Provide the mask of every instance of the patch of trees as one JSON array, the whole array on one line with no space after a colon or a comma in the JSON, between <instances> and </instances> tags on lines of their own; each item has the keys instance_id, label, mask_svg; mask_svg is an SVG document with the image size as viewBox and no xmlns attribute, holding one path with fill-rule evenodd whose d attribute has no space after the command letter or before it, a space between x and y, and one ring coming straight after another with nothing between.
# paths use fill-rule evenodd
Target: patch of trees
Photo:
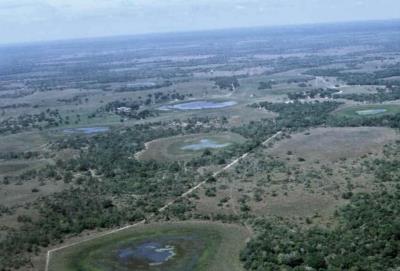
<instances>
[{"instance_id":1,"label":"patch of trees","mask_svg":"<svg viewBox=\"0 0 400 271\"><path fill-rule=\"evenodd\" d=\"M280 128L283 128L281 126L277 126L275 122L269 119L263 119L265 120L256 121L252 121L247 124L245 124L241 126L232 128L232 132L238 133L239 134L247 138L252 139L252 142L259 144L264 140L271 136L277 132L278 132Z\"/></svg>"},{"instance_id":2,"label":"patch of trees","mask_svg":"<svg viewBox=\"0 0 400 271\"><path fill-rule=\"evenodd\" d=\"M341 69L336 69L330 68L332 69L311 69L305 72L305 74L316 76L333 77L338 77L342 74L341 72L345 70Z\"/></svg>"},{"instance_id":3,"label":"patch of trees","mask_svg":"<svg viewBox=\"0 0 400 271\"><path fill-rule=\"evenodd\" d=\"M309 70L305 73L312 75L319 76L326 76L335 77L341 80L346 82L350 85L385 85L389 84L389 82L383 79L400 75L400 64L399 63L392 65L387 65L384 69L375 71L370 73L354 72L347 72L342 69L315 69ZM400 86L400 80L391 80L390 85L395 85Z\"/></svg>"},{"instance_id":4,"label":"patch of trees","mask_svg":"<svg viewBox=\"0 0 400 271\"><path fill-rule=\"evenodd\" d=\"M120 116L129 118L134 119L145 119L150 117L154 117L158 115L157 111L147 109L143 109L143 110L140 109L143 102L135 101L136 102L126 101L115 101L107 104L104 108L104 110L115 113L116 114Z\"/></svg>"},{"instance_id":5,"label":"patch of trees","mask_svg":"<svg viewBox=\"0 0 400 271\"><path fill-rule=\"evenodd\" d=\"M31 104L25 103L21 103L17 104L9 104L1 106L0 107L1 110L10 109L24 108L31 107Z\"/></svg>"},{"instance_id":6,"label":"patch of trees","mask_svg":"<svg viewBox=\"0 0 400 271\"><path fill-rule=\"evenodd\" d=\"M259 143L254 141L248 141L241 144L233 144L225 148L215 151L208 149L204 150L202 156L192 159L186 163L188 166L195 167L200 167L210 165L222 165L227 164L232 157L236 157L244 153L248 152L257 147Z\"/></svg>"},{"instance_id":7,"label":"patch of trees","mask_svg":"<svg viewBox=\"0 0 400 271\"><path fill-rule=\"evenodd\" d=\"M356 93L350 94L343 94L337 95L334 97L338 98L342 98L355 101L362 102L377 103L381 103L385 101L391 101L400 99L400 86L387 86L387 89L378 89L378 93L366 93L354 94Z\"/></svg>"},{"instance_id":8,"label":"patch of trees","mask_svg":"<svg viewBox=\"0 0 400 271\"><path fill-rule=\"evenodd\" d=\"M0 152L0 159L8 160L19 159L31 159L40 157L41 154L39 152L29 151L27 152Z\"/></svg>"},{"instance_id":9,"label":"patch of trees","mask_svg":"<svg viewBox=\"0 0 400 271\"><path fill-rule=\"evenodd\" d=\"M231 91L232 91L239 87L240 85L238 80L237 77L231 77L228 76L224 77L217 77L213 79L212 79L215 83L220 89L227 89Z\"/></svg>"},{"instance_id":10,"label":"patch of trees","mask_svg":"<svg viewBox=\"0 0 400 271\"><path fill-rule=\"evenodd\" d=\"M272 86L277 83L274 81L268 80L270 81L264 82L265 81L259 82L258 90L271 89L272 89Z\"/></svg>"},{"instance_id":11,"label":"patch of trees","mask_svg":"<svg viewBox=\"0 0 400 271\"><path fill-rule=\"evenodd\" d=\"M10 215L14 213L14 212L11 208L0 204L0 217L4 215Z\"/></svg>"},{"instance_id":12,"label":"patch of trees","mask_svg":"<svg viewBox=\"0 0 400 271\"><path fill-rule=\"evenodd\" d=\"M400 128L400 113L397 114L377 116L365 117L331 117L327 120L328 125L334 126L347 127L370 126L376 126L396 128Z\"/></svg>"},{"instance_id":13,"label":"patch of trees","mask_svg":"<svg viewBox=\"0 0 400 271\"><path fill-rule=\"evenodd\" d=\"M261 102L261 103L251 105L254 107L260 108L260 107L273 112L279 113L279 115L276 119L275 126L279 128L287 128L291 129L311 127L322 125L326 124L329 117L330 112L336 109L341 103L335 102L320 102L316 101L316 102L303 103L296 101L290 104L280 103Z\"/></svg>"},{"instance_id":14,"label":"patch of trees","mask_svg":"<svg viewBox=\"0 0 400 271\"><path fill-rule=\"evenodd\" d=\"M171 92L173 93L158 92L154 93L154 103L161 103L173 100L179 100L181 101L185 99L187 95L188 96L193 96L190 94L182 94L178 93L175 91Z\"/></svg>"},{"instance_id":15,"label":"patch of trees","mask_svg":"<svg viewBox=\"0 0 400 271\"><path fill-rule=\"evenodd\" d=\"M58 102L61 102L67 104L74 104L72 103L79 104L83 104L83 102L87 103L89 102L88 95L86 94L79 94L81 95L76 95L70 98L57 99Z\"/></svg>"},{"instance_id":16,"label":"patch of trees","mask_svg":"<svg viewBox=\"0 0 400 271\"><path fill-rule=\"evenodd\" d=\"M149 94L143 98L141 97L135 101L124 99L111 102L106 105L98 110L100 111L104 110L105 111L112 112L118 115L125 117L136 119L146 119L146 118L158 116L158 112L154 110L150 109L143 109L143 107L148 106L155 104L167 102L173 100L183 100L188 96L193 96L190 94L181 94L173 91L171 92L157 92L153 94Z\"/></svg>"},{"instance_id":17,"label":"patch of trees","mask_svg":"<svg viewBox=\"0 0 400 271\"><path fill-rule=\"evenodd\" d=\"M278 113L278 117L273 120L269 119L265 119L258 121L252 121L239 127L233 127L230 131L240 134L245 137L251 139L252 144L256 146L260 144L268 138L277 132L287 130L295 131L301 129L319 126L322 125L327 125L331 123L331 118L330 113L338 107L342 103L334 102L317 102L302 103L300 102L296 101L290 104L282 103L276 103L262 102L251 105L251 107L259 108L263 108L270 111Z\"/></svg>"},{"instance_id":18,"label":"patch of trees","mask_svg":"<svg viewBox=\"0 0 400 271\"><path fill-rule=\"evenodd\" d=\"M58 109L52 110L48 109L38 114L23 114L16 117L10 117L0 122L0 134L16 133L27 130L32 129L38 129L56 127L60 125L64 120L59 113Z\"/></svg>"},{"instance_id":19,"label":"patch of trees","mask_svg":"<svg viewBox=\"0 0 400 271\"><path fill-rule=\"evenodd\" d=\"M247 245L240 255L246 270L372 270L393 270L399 266L400 262L399 244L400 238L400 188L398 184L393 192L384 191L371 194L358 194L351 197L350 203L339 212L339 226L332 230L315 227L308 229L302 229L297 226L286 223L262 219L257 220L255 224L258 234Z\"/></svg>"},{"instance_id":20,"label":"patch of trees","mask_svg":"<svg viewBox=\"0 0 400 271\"><path fill-rule=\"evenodd\" d=\"M9 99L14 99L29 96L35 93L37 91L33 90L28 90L30 91L17 91L12 93L8 93L2 94L1 93L0 98Z\"/></svg>"},{"instance_id":21,"label":"patch of trees","mask_svg":"<svg viewBox=\"0 0 400 271\"><path fill-rule=\"evenodd\" d=\"M145 85L131 86L121 87L113 91L118 92L131 92L147 90L164 88L165 87L169 87L173 85L173 83L172 82L167 80L161 83L160 83Z\"/></svg>"},{"instance_id":22,"label":"patch of trees","mask_svg":"<svg viewBox=\"0 0 400 271\"><path fill-rule=\"evenodd\" d=\"M324 89L320 88L318 89L314 89L298 92L293 93L289 93L287 94L289 99L294 100L304 99L311 98L311 99L318 98L330 98L334 97L334 94L339 92L339 90L335 89Z\"/></svg>"}]
</instances>

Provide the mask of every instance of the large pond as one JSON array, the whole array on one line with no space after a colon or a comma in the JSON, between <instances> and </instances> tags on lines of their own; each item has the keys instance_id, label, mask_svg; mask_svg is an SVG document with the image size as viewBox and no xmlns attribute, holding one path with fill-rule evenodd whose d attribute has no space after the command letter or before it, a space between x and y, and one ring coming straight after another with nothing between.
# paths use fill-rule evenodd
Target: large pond
<instances>
[{"instance_id":1,"label":"large pond","mask_svg":"<svg viewBox=\"0 0 400 271\"><path fill-rule=\"evenodd\" d=\"M219 143L211 139L201 139L198 143L186 145L186 146L181 147L182 150L189 150L196 151L205 149L209 149L209 148L213 149L226 147L230 145L230 143Z\"/></svg>"},{"instance_id":2,"label":"large pond","mask_svg":"<svg viewBox=\"0 0 400 271\"><path fill-rule=\"evenodd\" d=\"M67 134L81 133L86 134L92 134L101 133L109 131L109 128L107 127L85 127L81 128L76 128L64 129L63 132Z\"/></svg>"},{"instance_id":3,"label":"large pond","mask_svg":"<svg viewBox=\"0 0 400 271\"><path fill-rule=\"evenodd\" d=\"M144 243L132 248L132 247L123 248L118 251L118 257L121 261L126 263L129 262L143 262L147 263L151 266L160 265L164 263L173 258L175 254L175 247L168 245L164 245L160 243L152 241L154 242L148 242Z\"/></svg>"},{"instance_id":4,"label":"large pond","mask_svg":"<svg viewBox=\"0 0 400 271\"><path fill-rule=\"evenodd\" d=\"M228 107L238 104L234 101L225 101L221 102L213 101L192 101L194 102L189 102L163 106L158 109L163 110L193 110L212 109L216 109Z\"/></svg>"},{"instance_id":5,"label":"large pond","mask_svg":"<svg viewBox=\"0 0 400 271\"><path fill-rule=\"evenodd\" d=\"M387 111L386 109L372 109L370 110L363 110L357 111L355 112L359 115L373 115L383 113Z\"/></svg>"}]
</instances>

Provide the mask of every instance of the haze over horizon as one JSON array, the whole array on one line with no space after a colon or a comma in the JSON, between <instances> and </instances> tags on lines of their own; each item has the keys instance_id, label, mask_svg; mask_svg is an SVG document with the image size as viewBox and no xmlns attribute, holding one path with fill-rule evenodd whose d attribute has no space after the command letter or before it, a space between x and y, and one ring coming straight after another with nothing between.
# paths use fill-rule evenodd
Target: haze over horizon
<instances>
[{"instance_id":1,"label":"haze over horizon","mask_svg":"<svg viewBox=\"0 0 400 271\"><path fill-rule=\"evenodd\" d=\"M219 29L230 28L264 26L289 25L316 23L341 22L397 19L400 15L400 3L396 0L357 0L353 1L339 0L190 0L53 0L0 0L0 44L11 43L99 37L153 33Z\"/></svg>"}]
</instances>

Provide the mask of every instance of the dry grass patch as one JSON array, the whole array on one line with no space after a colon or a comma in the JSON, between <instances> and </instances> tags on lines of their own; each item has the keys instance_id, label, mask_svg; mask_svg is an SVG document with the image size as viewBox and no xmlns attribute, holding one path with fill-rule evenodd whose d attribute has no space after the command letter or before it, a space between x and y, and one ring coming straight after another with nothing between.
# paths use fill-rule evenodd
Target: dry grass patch
<instances>
[{"instance_id":1,"label":"dry grass patch","mask_svg":"<svg viewBox=\"0 0 400 271\"><path fill-rule=\"evenodd\" d=\"M313 129L307 132L295 134L289 139L283 140L275 145L271 152L272 154L280 157L284 157L291 153L299 159L312 160L312 161L329 162L336 161L342 159L356 158L369 153L373 153L381 150L382 146L387 143L398 138L398 133L394 130L389 128L367 127L346 128L319 128Z\"/></svg>"}]
</instances>

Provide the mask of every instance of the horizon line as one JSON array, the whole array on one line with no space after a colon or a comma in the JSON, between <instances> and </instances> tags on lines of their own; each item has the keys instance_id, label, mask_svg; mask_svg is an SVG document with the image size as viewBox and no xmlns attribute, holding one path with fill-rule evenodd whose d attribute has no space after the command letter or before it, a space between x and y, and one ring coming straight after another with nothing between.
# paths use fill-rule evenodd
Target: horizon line
<instances>
[{"instance_id":1,"label":"horizon line","mask_svg":"<svg viewBox=\"0 0 400 271\"><path fill-rule=\"evenodd\" d=\"M271 29L288 28L303 27L322 26L339 25L354 24L371 23L400 22L400 17L398 18L378 19L343 21L333 21L309 23L278 24L274 25L261 25L237 27L231 27L211 28L188 30L167 31L155 32L138 33L114 35L105 35L82 37L75 38L71 37L56 39L42 40L26 41L4 42L0 42L0 48L36 45L49 44L53 43L55 44L60 43L75 42L97 40L118 39L136 38L142 38L158 36L177 35L181 35L193 33L210 33L214 32L257 29Z\"/></svg>"}]
</instances>

